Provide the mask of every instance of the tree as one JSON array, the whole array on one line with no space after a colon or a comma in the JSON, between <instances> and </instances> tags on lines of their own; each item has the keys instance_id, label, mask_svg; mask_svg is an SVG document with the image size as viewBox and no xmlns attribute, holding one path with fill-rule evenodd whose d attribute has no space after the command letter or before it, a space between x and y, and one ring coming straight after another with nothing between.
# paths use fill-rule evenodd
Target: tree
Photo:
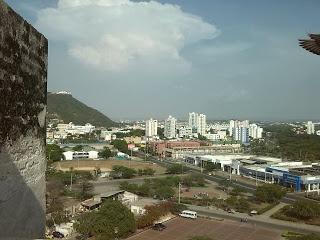
<instances>
[{"instance_id":1,"label":"tree","mask_svg":"<svg viewBox=\"0 0 320 240\"><path fill-rule=\"evenodd\" d=\"M49 164L53 162L60 161L63 157L63 151L58 145L54 144L47 144L46 147L46 157L48 160L48 162Z\"/></svg>"},{"instance_id":2,"label":"tree","mask_svg":"<svg viewBox=\"0 0 320 240\"><path fill-rule=\"evenodd\" d=\"M168 186L162 186L156 189L155 190L155 194L158 199L166 199L170 198L174 196L175 192L173 188Z\"/></svg>"},{"instance_id":3,"label":"tree","mask_svg":"<svg viewBox=\"0 0 320 240\"><path fill-rule=\"evenodd\" d=\"M128 145L126 141L125 140L117 139L115 141L114 139L111 143L117 150L118 148L118 151L128 154L129 153L128 149Z\"/></svg>"},{"instance_id":4,"label":"tree","mask_svg":"<svg viewBox=\"0 0 320 240\"><path fill-rule=\"evenodd\" d=\"M204 167L205 171L210 172L220 170L221 168L220 164L219 164L208 162Z\"/></svg>"},{"instance_id":5,"label":"tree","mask_svg":"<svg viewBox=\"0 0 320 240\"><path fill-rule=\"evenodd\" d=\"M136 226L134 216L129 209L118 201L110 200L106 200L103 204L98 212L94 212L85 214L79 218L75 225L75 229L80 233L95 237L97 239L109 240L117 238L125 238L129 235L135 232Z\"/></svg>"},{"instance_id":6,"label":"tree","mask_svg":"<svg viewBox=\"0 0 320 240\"><path fill-rule=\"evenodd\" d=\"M120 178L129 179L133 177L136 173L136 171L134 169L125 167L124 166L114 165L112 169L113 169L112 174L113 177L116 178Z\"/></svg>"},{"instance_id":7,"label":"tree","mask_svg":"<svg viewBox=\"0 0 320 240\"><path fill-rule=\"evenodd\" d=\"M72 150L75 151L82 151L84 146L82 145L77 145L73 147Z\"/></svg>"},{"instance_id":8,"label":"tree","mask_svg":"<svg viewBox=\"0 0 320 240\"><path fill-rule=\"evenodd\" d=\"M100 152L99 153L99 157L106 159L110 158L112 156L112 152L111 151L108 147L104 147L102 151Z\"/></svg>"},{"instance_id":9,"label":"tree","mask_svg":"<svg viewBox=\"0 0 320 240\"><path fill-rule=\"evenodd\" d=\"M79 192L79 196L81 200L88 199L86 198L92 197L92 194L91 193L93 189L93 184L88 181L89 180L83 179L81 180L80 181L79 186L80 190Z\"/></svg>"},{"instance_id":10,"label":"tree","mask_svg":"<svg viewBox=\"0 0 320 240\"><path fill-rule=\"evenodd\" d=\"M315 217L319 217L320 215L320 206L318 203L306 200L297 200L293 205L289 206L288 206L284 209L285 215L296 218L305 220L314 218Z\"/></svg>"},{"instance_id":11,"label":"tree","mask_svg":"<svg viewBox=\"0 0 320 240\"><path fill-rule=\"evenodd\" d=\"M169 165L167 168L167 173L170 174L181 174L183 170L183 165L181 164L171 164L173 165Z\"/></svg>"},{"instance_id":12,"label":"tree","mask_svg":"<svg viewBox=\"0 0 320 240\"><path fill-rule=\"evenodd\" d=\"M273 203L277 202L278 201L283 197L285 196L286 192L286 190L280 186L276 184L264 184L262 185L257 187L255 195L257 200L262 202Z\"/></svg>"}]
</instances>

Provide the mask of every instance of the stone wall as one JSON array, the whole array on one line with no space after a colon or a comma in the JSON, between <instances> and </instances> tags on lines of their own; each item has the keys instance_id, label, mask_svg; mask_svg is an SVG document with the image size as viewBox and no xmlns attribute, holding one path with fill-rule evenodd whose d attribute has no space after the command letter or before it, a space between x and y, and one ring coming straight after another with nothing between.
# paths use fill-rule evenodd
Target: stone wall
<instances>
[{"instance_id":1,"label":"stone wall","mask_svg":"<svg viewBox=\"0 0 320 240\"><path fill-rule=\"evenodd\" d=\"M38 32L4 2L0 0L0 238L25 238L30 239L43 237L45 227L45 169L46 165L45 156L45 126L47 79L47 60L48 44L46 38Z\"/></svg>"}]
</instances>

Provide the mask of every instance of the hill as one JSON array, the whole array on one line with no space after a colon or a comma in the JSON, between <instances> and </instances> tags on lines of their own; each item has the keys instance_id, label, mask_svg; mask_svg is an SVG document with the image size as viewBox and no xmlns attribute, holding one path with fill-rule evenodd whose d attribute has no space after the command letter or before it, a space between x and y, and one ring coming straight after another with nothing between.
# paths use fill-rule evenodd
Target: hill
<instances>
[{"instance_id":1,"label":"hill","mask_svg":"<svg viewBox=\"0 0 320 240\"><path fill-rule=\"evenodd\" d=\"M48 108L47 111L47 115L48 119L56 118L61 120L65 123L72 122L76 124L83 124L90 123L98 127L108 127L115 126L118 124L100 112L88 106L76 99L70 94L62 94L48 93L47 98L47 104Z\"/></svg>"}]
</instances>

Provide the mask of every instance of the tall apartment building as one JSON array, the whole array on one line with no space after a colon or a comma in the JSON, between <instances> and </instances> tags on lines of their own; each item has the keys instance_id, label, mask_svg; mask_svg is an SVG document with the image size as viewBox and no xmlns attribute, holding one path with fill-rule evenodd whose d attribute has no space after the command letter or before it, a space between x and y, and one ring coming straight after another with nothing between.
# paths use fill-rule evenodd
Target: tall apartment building
<instances>
[{"instance_id":1,"label":"tall apartment building","mask_svg":"<svg viewBox=\"0 0 320 240\"><path fill-rule=\"evenodd\" d=\"M193 129L196 129L197 128L198 114L199 113L191 112L193 113L189 113L189 127Z\"/></svg>"},{"instance_id":2,"label":"tall apartment building","mask_svg":"<svg viewBox=\"0 0 320 240\"><path fill-rule=\"evenodd\" d=\"M308 121L307 124L307 134L309 134L310 135L315 133L314 123L312 121Z\"/></svg>"},{"instance_id":3,"label":"tall apartment building","mask_svg":"<svg viewBox=\"0 0 320 240\"><path fill-rule=\"evenodd\" d=\"M244 144L249 143L249 128L243 127L235 127L237 128L233 128L233 138L235 141L239 141Z\"/></svg>"},{"instance_id":4,"label":"tall apartment building","mask_svg":"<svg viewBox=\"0 0 320 240\"><path fill-rule=\"evenodd\" d=\"M146 137L150 137L157 136L158 121L151 118L151 119L146 121L146 127L145 131L146 133Z\"/></svg>"},{"instance_id":5,"label":"tall apartment building","mask_svg":"<svg viewBox=\"0 0 320 240\"><path fill-rule=\"evenodd\" d=\"M204 114L200 114L193 112L191 113L189 113L189 127L196 131L198 134L205 135L206 133L206 129L207 125L206 122L206 115Z\"/></svg>"},{"instance_id":6,"label":"tall apartment building","mask_svg":"<svg viewBox=\"0 0 320 240\"><path fill-rule=\"evenodd\" d=\"M207 127L206 120L206 115L202 114L200 114L198 115L197 124L197 133L201 135L205 135L206 133L206 125Z\"/></svg>"},{"instance_id":7,"label":"tall apartment building","mask_svg":"<svg viewBox=\"0 0 320 240\"><path fill-rule=\"evenodd\" d=\"M230 120L229 125L229 135L232 136L233 136L234 129L239 127L248 128L249 128L249 124L250 126L249 120L240 121L238 120Z\"/></svg>"},{"instance_id":8,"label":"tall apartment building","mask_svg":"<svg viewBox=\"0 0 320 240\"><path fill-rule=\"evenodd\" d=\"M258 124L250 124L249 127L249 136L254 139L258 139L262 138L263 128L262 128L258 126L256 125Z\"/></svg>"},{"instance_id":9,"label":"tall apartment building","mask_svg":"<svg viewBox=\"0 0 320 240\"><path fill-rule=\"evenodd\" d=\"M176 122L177 120L173 117L171 115L165 120L164 129L164 136L167 138L172 139L170 138L175 138L176 136Z\"/></svg>"}]
</instances>

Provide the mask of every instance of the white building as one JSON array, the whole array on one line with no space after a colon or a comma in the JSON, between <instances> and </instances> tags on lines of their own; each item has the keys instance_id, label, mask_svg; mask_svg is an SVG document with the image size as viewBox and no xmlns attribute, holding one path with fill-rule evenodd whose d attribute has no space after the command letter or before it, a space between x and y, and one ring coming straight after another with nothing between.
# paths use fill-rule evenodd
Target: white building
<instances>
[{"instance_id":1,"label":"white building","mask_svg":"<svg viewBox=\"0 0 320 240\"><path fill-rule=\"evenodd\" d=\"M206 115L204 114L200 114L198 115L197 124L197 133L201 135L205 135L206 133L206 126L207 128L206 121Z\"/></svg>"},{"instance_id":2,"label":"white building","mask_svg":"<svg viewBox=\"0 0 320 240\"><path fill-rule=\"evenodd\" d=\"M172 139L170 138L175 138L176 136L176 122L177 120L173 117L171 115L165 120L164 131L164 136L167 138Z\"/></svg>"},{"instance_id":3,"label":"white building","mask_svg":"<svg viewBox=\"0 0 320 240\"><path fill-rule=\"evenodd\" d=\"M193 135L192 128L188 126L183 126L185 127L180 127L178 130L179 137L181 138L188 137L192 137Z\"/></svg>"},{"instance_id":4,"label":"white building","mask_svg":"<svg viewBox=\"0 0 320 240\"><path fill-rule=\"evenodd\" d=\"M146 129L145 133L146 131L146 137L152 137L157 136L158 121L151 118L151 119L146 121L146 126L145 131Z\"/></svg>"},{"instance_id":5,"label":"white building","mask_svg":"<svg viewBox=\"0 0 320 240\"><path fill-rule=\"evenodd\" d=\"M315 133L314 123L312 121L308 121L307 124L307 134L309 134L310 135Z\"/></svg>"},{"instance_id":6,"label":"white building","mask_svg":"<svg viewBox=\"0 0 320 240\"><path fill-rule=\"evenodd\" d=\"M87 152L83 151L78 152L70 151L66 151L68 152L63 152L63 153L65 160L83 159L97 159L98 157L98 151L91 151Z\"/></svg>"},{"instance_id":7,"label":"white building","mask_svg":"<svg viewBox=\"0 0 320 240\"><path fill-rule=\"evenodd\" d=\"M249 143L249 129L245 127L237 127L233 129L233 139L236 141L240 141L242 143Z\"/></svg>"},{"instance_id":8,"label":"white building","mask_svg":"<svg viewBox=\"0 0 320 240\"><path fill-rule=\"evenodd\" d=\"M198 113L192 112L193 113L189 113L189 127L193 129L196 129L197 127L198 117Z\"/></svg>"},{"instance_id":9,"label":"white building","mask_svg":"<svg viewBox=\"0 0 320 240\"><path fill-rule=\"evenodd\" d=\"M254 139L258 139L262 138L263 128L262 128L258 126L256 125L258 124L250 124L249 127L249 136Z\"/></svg>"}]
</instances>

